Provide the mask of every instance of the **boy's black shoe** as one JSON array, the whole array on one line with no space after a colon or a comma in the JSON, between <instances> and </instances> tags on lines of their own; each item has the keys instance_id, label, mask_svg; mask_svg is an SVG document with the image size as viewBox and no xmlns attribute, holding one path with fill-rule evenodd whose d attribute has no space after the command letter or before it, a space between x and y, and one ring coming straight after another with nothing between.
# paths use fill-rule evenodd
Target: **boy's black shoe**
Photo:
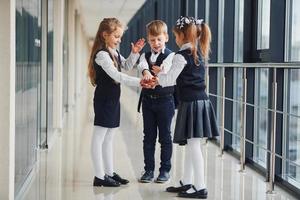
<instances>
[{"instance_id":1,"label":"boy's black shoe","mask_svg":"<svg viewBox=\"0 0 300 200\"><path fill-rule=\"evenodd\" d=\"M154 172L152 171L145 171L141 178L140 178L139 182L144 183L148 183L152 182L152 181L154 177Z\"/></svg>"},{"instance_id":2,"label":"boy's black shoe","mask_svg":"<svg viewBox=\"0 0 300 200\"><path fill-rule=\"evenodd\" d=\"M114 171L113 176L111 176L112 179L124 185L129 183L129 181L120 177L117 173L116 174Z\"/></svg>"},{"instance_id":3,"label":"boy's black shoe","mask_svg":"<svg viewBox=\"0 0 300 200\"><path fill-rule=\"evenodd\" d=\"M116 181L109 176L107 174L106 176L105 174L104 179L100 179L96 177L94 177L93 187L94 186L98 186L113 187L118 187L122 184L120 182Z\"/></svg>"},{"instance_id":4,"label":"boy's black shoe","mask_svg":"<svg viewBox=\"0 0 300 200\"><path fill-rule=\"evenodd\" d=\"M187 193L186 191L178 193L178 197L189 198L205 199L207 198L208 194L208 193L207 189L202 189L197 191L195 187L193 185L192 188L196 191L192 193Z\"/></svg>"},{"instance_id":5,"label":"boy's black shoe","mask_svg":"<svg viewBox=\"0 0 300 200\"><path fill-rule=\"evenodd\" d=\"M164 183L169 180L170 176L169 172L163 171L162 170L159 174L159 176L157 178L155 182L160 183Z\"/></svg>"},{"instance_id":6,"label":"boy's black shoe","mask_svg":"<svg viewBox=\"0 0 300 200\"><path fill-rule=\"evenodd\" d=\"M166 191L169 192L176 193L180 192L184 192L190 189L192 186L193 185L189 184L184 185L181 180L179 182L181 186L177 187L173 187L173 186L167 188Z\"/></svg>"}]
</instances>

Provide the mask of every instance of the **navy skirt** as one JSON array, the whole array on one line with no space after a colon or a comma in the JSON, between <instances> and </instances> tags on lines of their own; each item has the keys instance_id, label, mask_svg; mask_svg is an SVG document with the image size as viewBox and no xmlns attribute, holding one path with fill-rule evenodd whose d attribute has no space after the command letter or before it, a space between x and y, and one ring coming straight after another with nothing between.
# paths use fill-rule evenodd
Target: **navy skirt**
<instances>
[{"instance_id":1,"label":"navy skirt","mask_svg":"<svg viewBox=\"0 0 300 200\"><path fill-rule=\"evenodd\" d=\"M110 128L114 128L119 127L120 123L120 103L119 99L109 100L111 99L94 99L94 110L95 116L94 121L94 125Z\"/></svg>"},{"instance_id":2,"label":"navy skirt","mask_svg":"<svg viewBox=\"0 0 300 200\"><path fill-rule=\"evenodd\" d=\"M205 137L210 138L214 137L219 136L219 133L215 115L212 104L211 104L210 100L196 100L189 102L179 102L174 137L173 142L178 144L183 145L187 144L187 139L194 138L201 138Z\"/></svg>"}]
</instances>

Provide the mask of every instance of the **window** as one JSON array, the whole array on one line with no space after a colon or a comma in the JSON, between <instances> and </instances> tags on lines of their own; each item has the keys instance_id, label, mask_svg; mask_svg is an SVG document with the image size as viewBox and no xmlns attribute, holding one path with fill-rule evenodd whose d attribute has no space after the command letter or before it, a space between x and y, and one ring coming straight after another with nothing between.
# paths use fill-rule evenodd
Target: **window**
<instances>
[{"instance_id":1,"label":"window","mask_svg":"<svg viewBox=\"0 0 300 200\"><path fill-rule=\"evenodd\" d=\"M217 80L220 80L217 83L217 95L221 95L222 93L222 81L225 71L225 69L223 68L218 68L217 71ZM217 121L217 125L220 126L222 121L221 121L222 119L222 115L221 117L222 111L222 98L218 97L217 98L217 110L216 115ZM218 139L220 139L219 136Z\"/></svg>"},{"instance_id":2,"label":"window","mask_svg":"<svg viewBox=\"0 0 300 200\"><path fill-rule=\"evenodd\" d=\"M287 12L289 16L288 17L289 21L287 27L289 29L288 31L289 33L288 34L290 38L288 38L289 47L288 48L288 52L289 56L288 57L288 61L300 61L300 36L299 38L300 32L300 11L299 13L300 5L300 1L296 0L292 0L288 2L290 2L289 11Z\"/></svg>"},{"instance_id":3,"label":"window","mask_svg":"<svg viewBox=\"0 0 300 200\"><path fill-rule=\"evenodd\" d=\"M258 0L258 10L257 37L257 48L258 50L265 49L269 49L270 28L270 0Z\"/></svg>"},{"instance_id":4,"label":"window","mask_svg":"<svg viewBox=\"0 0 300 200\"><path fill-rule=\"evenodd\" d=\"M243 27L244 19L244 11L243 13L244 7L244 0L239 0L241 1L235 1L235 21L234 36L235 34L234 41L234 62L243 62L243 43L244 25Z\"/></svg>"},{"instance_id":5,"label":"window","mask_svg":"<svg viewBox=\"0 0 300 200\"><path fill-rule=\"evenodd\" d=\"M218 17L218 62L223 62L223 54L224 38L224 0L220 0L219 2Z\"/></svg>"},{"instance_id":6,"label":"window","mask_svg":"<svg viewBox=\"0 0 300 200\"><path fill-rule=\"evenodd\" d=\"M39 129L39 108L40 102L39 98L40 64L40 55L41 51L40 44L41 21L40 8L40 0L33 0L30 2L22 0L16 0L16 70L15 113L15 190L15 194L18 194L27 177L33 168L37 158L36 154L37 142L37 136Z\"/></svg>"},{"instance_id":7,"label":"window","mask_svg":"<svg viewBox=\"0 0 300 200\"><path fill-rule=\"evenodd\" d=\"M257 162L259 164L264 167L266 167L266 163L267 153L266 151L267 147L268 129L268 99L269 77L269 73L268 69L256 69L255 90L255 101L254 128L254 143L255 141L254 150L254 156L253 160Z\"/></svg>"},{"instance_id":8,"label":"window","mask_svg":"<svg viewBox=\"0 0 300 200\"><path fill-rule=\"evenodd\" d=\"M286 155L287 159L286 166L286 177L289 182L299 188L300 188L300 92L299 94L300 88L300 69L289 69L288 88L288 117L287 134Z\"/></svg>"},{"instance_id":9,"label":"window","mask_svg":"<svg viewBox=\"0 0 300 200\"><path fill-rule=\"evenodd\" d=\"M240 135L241 133L241 119L242 103L236 102L237 101L242 101L243 89L243 69L241 68L235 68L234 71L233 98L235 100L233 103L233 117L232 124L233 122L232 129L233 134L232 139L232 148L238 151L240 151L240 137L236 135Z\"/></svg>"}]
</instances>

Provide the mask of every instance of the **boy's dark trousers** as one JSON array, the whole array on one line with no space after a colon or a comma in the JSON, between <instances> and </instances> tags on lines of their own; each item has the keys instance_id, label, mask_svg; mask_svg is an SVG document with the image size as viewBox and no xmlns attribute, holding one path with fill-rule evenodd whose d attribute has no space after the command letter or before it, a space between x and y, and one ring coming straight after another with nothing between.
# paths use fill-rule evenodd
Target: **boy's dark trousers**
<instances>
[{"instance_id":1,"label":"boy's dark trousers","mask_svg":"<svg viewBox=\"0 0 300 200\"><path fill-rule=\"evenodd\" d=\"M169 172L171 168L172 145L171 130L170 130L172 119L174 115L174 100L173 93L169 95L160 96L158 95L144 95L142 102L142 107L144 127L144 138L143 142L144 160L145 165L144 167L145 171L154 171L155 165L155 147L157 135L157 130L159 134L159 142L161 145L161 155L160 157L161 161L159 170Z\"/></svg>"}]
</instances>

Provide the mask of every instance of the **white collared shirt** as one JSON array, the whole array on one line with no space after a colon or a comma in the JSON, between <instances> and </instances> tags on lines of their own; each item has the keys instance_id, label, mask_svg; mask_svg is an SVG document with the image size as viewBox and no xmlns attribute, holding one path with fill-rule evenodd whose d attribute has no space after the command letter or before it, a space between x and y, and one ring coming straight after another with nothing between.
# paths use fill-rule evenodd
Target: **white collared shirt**
<instances>
[{"instance_id":1,"label":"white collared shirt","mask_svg":"<svg viewBox=\"0 0 300 200\"><path fill-rule=\"evenodd\" d=\"M155 51L151 49L151 53L150 60L151 63L155 63L159 55L162 53L164 54L165 50L166 47L165 47L159 52L155 52Z\"/></svg>"},{"instance_id":2,"label":"white collared shirt","mask_svg":"<svg viewBox=\"0 0 300 200\"><path fill-rule=\"evenodd\" d=\"M121 63L121 67L126 70L131 70L138 59L140 55L139 53L132 53L132 51L127 59L125 59L120 53ZM116 58L118 58L118 53L116 49L111 49L110 47L109 50L113 53Z\"/></svg>"},{"instance_id":3,"label":"white collared shirt","mask_svg":"<svg viewBox=\"0 0 300 200\"><path fill-rule=\"evenodd\" d=\"M99 51L96 55L95 62L102 67L105 72L114 80L120 83L130 86L140 86L140 79L136 77L130 76L124 73L118 71L113 62L108 52L104 51ZM138 59L139 57L139 53L135 54L131 53L127 59L121 56L121 64L122 68L127 69L127 70L132 68ZM112 53L116 53L116 57L117 56L117 52L116 51L114 52Z\"/></svg>"},{"instance_id":4,"label":"white collared shirt","mask_svg":"<svg viewBox=\"0 0 300 200\"><path fill-rule=\"evenodd\" d=\"M169 71L172 64L172 61L175 54L176 53L172 52L164 59L160 67L162 68L162 72L167 73ZM143 53L140 58L140 62L138 66L138 70L141 72L146 69L146 70L150 70L149 67L148 63L145 57L145 53ZM164 53L166 47L164 47L161 52L155 54L155 53L152 49L151 51L150 62L155 63L157 59L160 54L160 53Z\"/></svg>"},{"instance_id":5,"label":"white collared shirt","mask_svg":"<svg viewBox=\"0 0 300 200\"><path fill-rule=\"evenodd\" d=\"M175 54L172 63L172 65L167 73L160 72L158 75L158 81L160 86L164 87L176 85L176 80L179 75L182 71L187 63L187 62L184 57L180 54ZM192 47L191 43L186 43L182 45L179 51L191 48Z\"/></svg>"}]
</instances>

